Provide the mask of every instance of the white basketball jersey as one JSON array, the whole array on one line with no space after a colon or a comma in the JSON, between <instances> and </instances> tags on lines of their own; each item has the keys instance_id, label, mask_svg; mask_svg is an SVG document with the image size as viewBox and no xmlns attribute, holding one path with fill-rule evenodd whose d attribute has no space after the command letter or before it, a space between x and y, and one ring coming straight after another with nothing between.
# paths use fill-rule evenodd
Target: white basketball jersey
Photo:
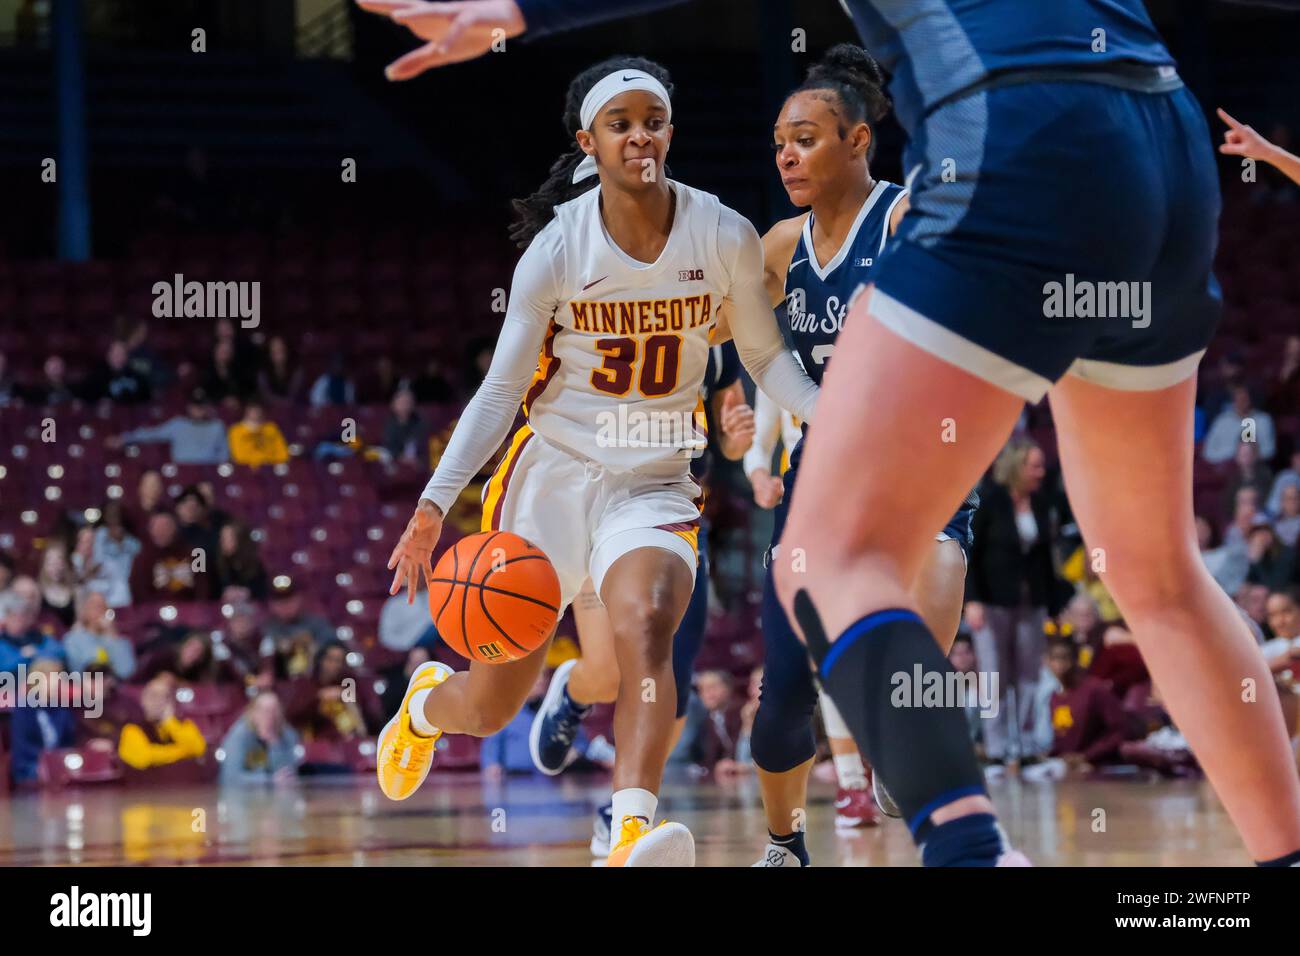
<instances>
[{"instance_id":1,"label":"white basketball jersey","mask_svg":"<svg viewBox=\"0 0 1300 956\"><path fill-rule=\"evenodd\" d=\"M615 472L629 471L657 461L678 458L685 463L706 441L695 415L708 358L709 335L732 279L718 252L719 223L724 207L713 195L670 180L677 204L668 241L655 264L638 263L616 246L603 225L597 188L555 208L556 217L536 239L558 229L564 264L559 303L548 330L535 377L524 399L524 411L534 432Z\"/></svg>"}]
</instances>

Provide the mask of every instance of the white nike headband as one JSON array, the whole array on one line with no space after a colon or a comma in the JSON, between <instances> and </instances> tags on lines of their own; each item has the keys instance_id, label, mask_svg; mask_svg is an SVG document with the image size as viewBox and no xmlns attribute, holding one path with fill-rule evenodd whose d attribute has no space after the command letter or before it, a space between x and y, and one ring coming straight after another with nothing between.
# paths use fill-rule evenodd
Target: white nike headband
<instances>
[{"instance_id":1,"label":"white nike headband","mask_svg":"<svg viewBox=\"0 0 1300 956\"><path fill-rule=\"evenodd\" d=\"M671 123L672 107L669 95L663 84L654 77L643 71L633 69L616 71L606 76L594 85L584 98L579 114L583 130L589 130L601 109L612 99L622 93L632 90L640 90L653 93L663 101L667 110L667 122ZM573 173L572 182L576 183L597 173L596 158L589 154L582 160Z\"/></svg>"}]
</instances>

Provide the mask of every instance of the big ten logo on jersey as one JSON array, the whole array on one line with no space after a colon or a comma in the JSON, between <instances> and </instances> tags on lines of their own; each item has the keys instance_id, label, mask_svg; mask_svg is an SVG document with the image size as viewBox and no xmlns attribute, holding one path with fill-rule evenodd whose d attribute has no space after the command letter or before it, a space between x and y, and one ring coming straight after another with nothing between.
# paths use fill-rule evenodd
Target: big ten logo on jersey
<instances>
[{"instance_id":1,"label":"big ten logo on jersey","mask_svg":"<svg viewBox=\"0 0 1300 956\"><path fill-rule=\"evenodd\" d=\"M689 270L679 270L678 275L679 281L683 282L696 281L702 281L704 278L704 269L691 269Z\"/></svg>"},{"instance_id":2,"label":"big ten logo on jersey","mask_svg":"<svg viewBox=\"0 0 1300 956\"><path fill-rule=\"evenodd\" d=\"M807 297L803 288L792 289L787 298L787 310L791 332L813 333L818 332L828 335L836 335L843 329L844 321L848 311L848 302L841 303L839 297L834 295L828 296L825 301L825 309L820 316L807 308Z\"/></svg>"}]
</instances>

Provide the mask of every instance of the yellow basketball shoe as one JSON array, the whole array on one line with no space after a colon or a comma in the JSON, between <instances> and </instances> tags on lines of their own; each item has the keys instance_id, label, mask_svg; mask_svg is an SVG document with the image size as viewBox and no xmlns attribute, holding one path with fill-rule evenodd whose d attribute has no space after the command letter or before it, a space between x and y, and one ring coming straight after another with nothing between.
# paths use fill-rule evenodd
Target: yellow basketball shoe
<instances>
[{"instance_id":1,"label":"yellow basketball shoe","mask_svg":"<svg viewBox=\"0 0 1300 956\"><path fill-rule=\"evenodd\" d=\"M436 741L441 734L430 737L417 734L412 727L408 708L413 694L439 685L455 672L440 662L426 662L418 667L411 676L401 707L379 735L377 747L377 777L380 789L390 799L400 801L408 798L417 790L427 776L434 757Z\"/></svg>"},{"instance_id":2,"label":"yellow basketball shoe","mask_svg":"<svg viewBox=\"0 0 1300 956\"><path fill-rule=\"evenodd\" d=\"M688 829L680 823L664 821L654 828L638 817L627 816L622 822L617 842L610 851L607 860L607 867L693 867L695 863L695 850L693 837Z\"/></svg>"}]
</instances>

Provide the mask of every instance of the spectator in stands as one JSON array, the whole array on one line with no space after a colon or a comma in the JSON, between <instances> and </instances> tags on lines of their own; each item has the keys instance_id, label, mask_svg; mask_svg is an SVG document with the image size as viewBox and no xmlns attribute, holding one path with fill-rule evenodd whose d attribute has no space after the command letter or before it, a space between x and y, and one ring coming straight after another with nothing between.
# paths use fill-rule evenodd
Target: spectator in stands
<instances>
[{"instance_id":1,"label":"spectator in stands","mask_svg":"<svg viewBox=\"0 0 1300 956\"><path fill-rule=\"evenodd\" d=\"M1255 631L1266 640L1273 636L1269 628L1267 613L1267 599L1269 592L1265 586L1252 583L1244 583L1233 595L1235 602Z\"/></svg>"},{"instance_id":2,"label":"spectator in stands","mask_svg":"<svg viewBox=\"0 0 1300 956\"><path fill-rule=\"evenodd\" d=\"M1231 404L1224 408L1211 422L1202 447L1202 457L1208 462L1218 464L1233 459L1240 444L1253 433L1253 442L1258 443L1258 459L1264 461L1270 460L1276 452L1275 432L1272 417L1265 411L1256 407L1247 386L1239 384L1230 389Z\"/></svg>"},{"instance_id":3,"label":"spectator in stands","mask_svg":"<svg viewBox=\"0 0 1300 956\"><path fill-rule=\"evenodd\" d=\"M440 361L437 357L430 357L427 361L423 372L414 379L412 387L418 402L424 404L440 404L453 402L456 394L447 379Z\"/></svg>"},{"instance_id":4,"label":"spectator in stands","mask_svg":"<svg viewBox=\"0 0 1300 956\"><path fill-rule=\"evenodd\" d=\"M196 573L193 568L194 556L179 537L176 519L170 512L156 512L149 518L147 540L132 565L130 586L133 602L207 600L210 594L211 573Z\"/></svg>"},{"instance_id":5,"label":"spectator in stands","mask_svg":"<svg viewBox=\"0 0 1300 956\"><path fill-rule=\"evenodd\" d=\"M262 401L271 404L278 402L285 403L296 403L301 400L304 387L304 373L297 361L292 355L283 336L274 336L269 341L267 351L267 360L259 375L259 393Z\"/></svg>"},{"instance_id":6,"label":"spectator in stands","mask_svg":"<svg viewBox=\"0 0 1300 956\"><path fill-rule=\"evenodd\" d=\"M435 642L439 639L430 617L426 584L420 580L414 603L408 603L405 592L388 597L383 604L378 625L378 639L381 645L395 651L406 651L418 643Z\"/></svg>"},{"instance_id":7,"label":"spectator in stands","mask_svg":"<svg viewBox=\"0 0 1300 956\"><path fill-rule=\"evenodd\" d=\"M390 356L382 354L376 361L372 373L363 379L357 391L358 401L362 404L388 404L399 389L406 386L405 380L399 377L396 367Z\"/></svg>"},{"instance_id":8,"label":"spectator in stands","mask_svg":"<svg viewBox=\"0 0 1300 956\"><path fill-rule=\"evenodd\" d=\"M109 741L115 749L123 728L130 722L140 723L143 718L139 704L122 692L122 682L108 664L92 664L83 671L86 680L102 679L102 690L98 712L81 709L78 713L78 739L82 741L94 740Z\"/></svg>"},{"instance_id":9,"label":"spectator in stands","mask_svg":"<svg viewBox=\"0 0 1300 956\"><path fill-rule=\"evenodd\" d=\"M993 465L991 477L980 486L981 505L973 521L974 542L967 582L966 624L972 633L980 669L1000 673L998 715L983 721L987 756L996 763L1037 756L1035 740L1046 739L1042 728L1037 728L1034 706L1045 646L1044 625L1053 601L1057 582L1051 559L1052 516L1041 486L1046 472L1044 453L1029 439L1013 438L1004 448Z\"/></svg>"},{"instance_id":10,"label":"spectator in stands","mask_svg":"<svg viewBox=\"0 0 1300 956\"><path fill-rule=\"evenodd\" d=\"M140 405L150 400L152 393L150 382L130 365L128 348L125 343L115 339L110 345L104 359L83 385L83 394L88 401L105 400L122 405Z\"/></svg>"},{"instance_id":11,"label":"spectator in stands","mask_svg":"<svg viewBox=\"0 0 1300 956\"><path fill-rule=\"evenodd\" d=\"M1285 545L1279 540L1266 516L1259 515L1247 541L1247 555L1250 561L1247 580L1253 584L1260 584L1271 591L1280 589L1298 581L1295 550Z\"/></svg>"},{"instance_id":12,"label":"spectator in stands","mask_svg":"<svg viewBox=\"0 0 1300 956\"><path fill-rule=\"evenodd\" d=\"M122 336L128 350L128 364L149 386L153 394L158 395L167 389L176 379L175 371L148 342L149 324L144 320L138 320L133 323L121 322Z\"/></svg>"},{"instance_id":13,"label":"spectator in stands","mask_svg":"<svg viewBox=\"0 0 1300 956\"><path fill-rule=\"evenodd\" d=\"M1265 408L1276 417L1283 418L1296 414L1300 407L1300 335L1294 334L1288 336L1284 344L1282 361L1269 387L1269 391L1265 400Z\"/></svg>"},{"instance_id":14,"label":"spectator in stands","mask_svg":"<svg viewBox=\"0 0 1300 956\"><path fill-rule=\"evenodd\" d=\"M109 606L103 593L83 588L77 596L77 620L64 636L63 643L70 671L85 671L97 665L108 667L115 676L128 681L136 671L136 657L131 641L117 633L113 619L108 614Z\"/></svg>"},{"instance_id":15,"label":"spectator in stands","mask_svg":"<svg viewBox=\"0 0 1300 956\"><path fill-rule=\"evenodd\" d=\"M215 654L212 639L207 633L195 631L188 634L177 644L166 645L153 652L140 668L143 678L148 680L161 673L168 673L174 676L178 685L190 687L201 686L215 687L242 684L242 678L228 657L219 660Z\"/></svg>"},{"instance_id":16,"label":"spectator in stands","mask_svg":"<svg viewBox=\"0 0 1300 956\"><path fill-rule=\"evenodd\" d=\"M1267 510L1275 516L1280 513L1283 493L1287 487L1295 487L1300 488L1300 448L1292 452L1288 467L1279 472L1274 480L1266 505Z\"/></svg>"},{"instance_id":17,"label":"spectator in stands","mask_svg":"<svg viewBox=\"0 0 1300 956\"><path fill-rule=\"evenodd\" d=\"M1108 684L1116 697L1122 700L1134 685L1150 681L1150 677L1140 653L1130 631L1122 625L1112 625L1107 627L1103 635L1103 645L1089 671L1092 676Z\"/></svg>"},{"instance_id":18,"label":"spectator in stands","mask_svg":"<svg viewBox=\"0 0 1300 956\"><path fill-rule=\"evenodd\" d=\"M132 430L120 436L106 440L106 445L112 449L125 445L164 442L169 443L169 458L173 463L191 465L212 465L226 462L230 458L224 424L214 415L207 392L195 390L188 401L186 415L177 415L159 425ZM159 502L154 500L148 508L156 507ZM158 494L161 499L161 481Z\"/></svg>"},{"instance_id":19,"label":"spectator in stands","mask_svg":"<svg viewBox=\"0 0 1300 956\"><path fill-rule=\"evenodd\" d=\"M144 719L127 723L122 729L118 745L119 756L126 765L137 770L143 770L170 765L202 757L206 751L206 742L199 728L191 720L178 718L175 712L175 679L169 674L160 674L146 684L141 693L140 704Z\"/></svg>"},{"instance_id":20,"label":"spectator in stands","mask_svg":"<svg viewBox=\"0 0 1300 956\"><path fill-rule=\"evenodd\" d=\"M0 408L6 407L20 398L20 391L18 385L10 373L5 353L0 350Z\"/></svg>"},{"instance_id":21,"label":"spectator in stands","mask_svg":"<svg viewBox=\"0 0 1300 956\"><path fill-rule=\"evenodd\" d=\"M15 576L15 563L13 558L8 552L0 551L0 595L8 590Z\"/></svg>"},{"instance_id":22,"label":"spectator in stands","mask_svg":"<svg viewBox=\"0 0 1300 956\"><path fill-rule=\"evenodd\" d=\"M1196 515L1196 540L1201 550L1201 556L1212 577L1225 592L1232 594L1245 583L1245 577L1251 570L1251 560L1247 556L1243 545L1220 545L1213 524L1203 515Z\"/></svg>"},{"instance_id":23,"label":"spectator in stands","mask_svg":"<svg viewBox=\"0 0 1300 956\"><path fill-rule=\"evenodd\" d=\"M223 753L220 780L223 785L253 784L288 781L296 778L299 758L300 736L287 722L281 703L274 693L262 692L250 703L241 716L230 728L220 746Z\"/></svg>"},{"instance_id":24,"label":"spectator in stands","mask_svg":"<svg viewBox=\"0 0 1300 956\"><path fill-rule=\"evenodd\" d=\"M427 644L417 644L409 648L400 666L394 666L384 673L385 688L381 696L381 705L385 714L395 714L401 705L411 676L416 668L432 659L430 648Z\"/></svg>"},{"instance_id":25,"label":"spectator in stands","mask_svg":"<svg viewBox=\"0 0 1300 956\"><path fill-rule=\"evenodd\" d=\"M347 374L347 364L345 356L339 351L331 356L328 368L314 383L310 391L310 402L313 407L352 405L356 403L355 387Z\"/></svg>"},{"instance_id":26,"label":"spectator in stands","mask_svg":"<svg viewBox=\"0 0 1300 956\"><path fill-rule=\"evenodd\" d=\"M177 520L179 538L188 549L202 549L209 565L215 564L218 556L218 528L208 513L208 502L197 486L191 485L184 488L174 502L174 510Z\"/></svg>"},{"instance_id":27,"label":"spectator in stands","mask_svg":"<svg viewBox=\"0 0 1300 956\"><path fill-rule=\"evenodd\" d=\"M1300 484L1289 484L1281 489L1278 508L1275 513L1274 528L1280 540L1289 547L1295 548L1300 542Z\"/></svg>"},{"instance_id":28,"label":"spectator in stands","mask_svg":"<svg viewBox=\"0 0 1300 956\"><path fill-rule=\"evenodd\" d=\"M273 684L273 668L274 646L269 642L264 642L260 629L257 608L246 599L232 602L226 622L219 634L222 643L229 653L231 661L246 683L268 688Z\"/></svg>"},{"instance_id":29,"label":"spectator in stands","mask_svg":"<svg viewBox=\"0 0 1300 956\"><path fill-rule=\"evenodd\" d=\"M41 380L23 390L22 394L26 401L34 405L52 407L73 402L78 397L67 380L66 364L61 356L53 355L47 358L43 366L43 372Z\"/></svg>"},{"instance_id":30,"label":"spectator in stands","mask_svg":"<svg viewBox=\"0 0 1300 956\"><path fill-rule=\"evenodd\" d=\"M168 503L165 493L165 486L159 471L151 469L142 473L137 485L135 499L123 506L124 518L130 531L136 532L147 527L148 519L157 511L166 510Z\"/></svg>"},{"instance_id":31,"label":"spectator in stands","mask_svg":"<svg viewBox=\"0 0 1300 956\"><path fill-rule=\"evenodd\" d=\"M291 678L305 674L311 665L312 656L323 646L335 640L335 631L322 617L305 612L301 595L293 579L286 575L280 575L273 580L269 602L270 616L262 632L273 650L277 675L282 678Z\"/></svg>"},{"instance_id":32,"label":"spectator in stands","mask_svg":"<svg viewBox=\"0 0 1300 956\"><path fill-rule=\"evenodd\" d=\"M1126 739L1127 721L1120 700L1105 683L1087 673L1078 663L1078 648L1073 642L1058 639L1052 642L1048 652L1048 666L1061 686L1050 697L1051 725L1055 734L1050 755L1063 759L1070 769L1082 773L1090 772L1093 765L1115 760L1121 743Z\"/></svg>"},{"instance_id":33,"label":"spectator in stands","mask_svg":"<svg viewBox=\"0 0 1300 956\"><path fill-rule=\"evenodd\" d=\"M721 670L710 670L699 673L695 680L695 690L705 710L707 717L692 749L693 764L711 771L723 760L734 761L741 736L740 704L734 700L733 681L730 674Z\"/></svg>"},{"instance_id":34,"label":"spectator in stands","mask_svg":"<svg viewBox=\"0 0 1300 956\"><path fill-rule=\"evenodd\" d=\"M258 552L258 547L246 525L238 521L230 521L220 528L216 571L221 591L233 586L245 588L253 599L261 601L267 599L269 588L267 572Z\"/></svg>"},{"instance_id":35,"label":"spectator in stands","mask_svg":"<svg viewBox=\"0 0 1300 956\"><path fill-rule=\"evenodd\" d=\"M255 468L264 465L282 464L289 460L289 452L283 435L276 423L266 420L264 407L259 402L251 401L245 406L243 418L230 427L228 437L231 462Z\"/></svg>"},{"instance_id":36,"label":"spectator in stands","mask_svg":"<svg viewBox=\"0 0 1300 956\"><path fill-rule=\"evenodd\" d=\"M1232 520L1224 534L1224 545L1244 549L1251 530L1261 516L1259 507L1260 497L1258 490L1248 485L1238 489L1233 500Z\"/></svg>"},{"instance_id":37,"label":"spectator in stands","mask_svg":"<svg viewBox=\"0 0 1300 956\"><path fill-rule=\"evenodd\" d=\"M416 409L414 393L408 389L401 389L392 398L390 413L384 424L383 447L393 460L410 464L427 469L429 456L428 451L429 427Z\"/></svg>"},{"instance_id":38,"label":"spectator in stands","mask_svg":"<svg viewBox=\"0 0 1300 956\"><path fill-rule=\"evenodd\" d=\"M358 678L347 664L347 648L335 639L321 647L317 652L311 673L293 680L284 691L285 711L290 722L302 735L304 740L352 740L377 734L384 722L379 702L370 681Z\"/></svg>"},{"instance_id":39,"label":"spectator in stands","mask_svg":"<svg viewBox=\"0 0 1300 956\"><path fill-rule=\"evenodd\" d=\"M75 746L77 723L76 711L70 707L47 705L35 707L28 706L15 708L10 719L11 754L11 775L14 783L31 783L37 780L40 756L45 751ZM62 665L59 660L47 657L37 657L28 665L27 674L28 685L37 680L49 681L61 672Z\"/></svg>"},{"instance_id":40,"label":"spectator in stands","mask_svg":"<svg viewBox=\"0 0 1300 956\"><path fill-rule=\"evenodd\" d=\"M211 359L202 379L202 388L213 402L235 408L250 397L252 390L250 383L250 370L236 361L235 345L228 339L218 341L213 349Z\"/></svg>"},{"instance_id":41,"label":"spectator in stands","mask_svg":"<svg viewBox=\"0 0 1300 956\"><path fill-rule=\"evenodd\" d=\"M1098 610L1097 602L1086 592L1076 594L1067 604L1061 616L1059 630L1060 636L1070 640L1078 648L1078 661L1080 666L1087 670L1102 646L1104 633L1107 623L1102 620Z\"/></svg>"},{"instance_id":42,"label":"spectator in stands","mask_svg":"<svg viewBox=\"0 0 1300 956\"><path fill-rule=\"evenodd\" d=\"M109 607L116 608L127 606L131 603L130 574L133 562L142 549L140 541L128 532L122 506L117 501L109 501L103 507L99 525L94 529L93 554L90 564L91 571L86 584L105 593ZM148 472L156 476L157 472Z\"/></svg>"},{"instance_id":43,"label":"spectator in stands","mask_svg":"<svg viewBox=\"0 0 1300 956\"><path fill-rule=\"evenodd\" d=\"M61 661L65 656L60 642L36 628L40 605L18 589L12 588L0 595L0 672L15 672L20 664L28 665L38 657L50 658Z\"/></svg>"},{"instance_id":44,"label":"spectator in stands","mask_svg":"<svg viewBox=\"0 0 1300 956\"><path fill-rule=\"evenodd\" d=\"M955 672L961 675L977 673L977 661L973 641L969 633L961 632L956 635L949 652L948 659ZM977 695L975 699L965 699L964 711L968 732L979 757L983 760L983 735L979 702Z\"/></svg>"},{"instance_id":45,"label":"spectator in stands","mask_svg":"<svg viewBox=\"0 0 1300 956\"><path fill-rule=\"evenodd\" d=\"M1235 503L1238 490L1251 487L1256 492L1255 499L1256 509L1261 508L1273 483L1273 476L1270 468L1259 459L1259 446L1255 443L1243 442L1237 447L1234 459L1235 469L1225 488L1225 510L1230 510Z\"/></svg>"},{"instance_id":46,"label":"spectator in stands","mask_svg":"<svg viewBox=\"0 0 1300 956\"><path fill-rule=\"evenodd\" d=\"M724 757L714 767L715 776L722 777L734 776L750 772L753 768L751 741L753 725L760 699L763 673L762 666L753 668L750 674L747 690L747 697L740 710L740 721L739 736L736 743L734 757Z\"/></svg>"},{"instance_id":47,"label":"spectator in stands","mask_svg":"<svg viewBox=\"0 0 1300 956\"><path fill-rule=\"evenodd\" d=\"M1291 585L1269 594L1266 605L1267 625L1273 637L1262 645L1262 650L1271 670L1278 672L1289 670L1300 671L1300 586Z\"/></svg>"},{"instance_id":48,"label":"spectator in stands","mask_svg":"<svg viewBox=\"0 0 1300 956\"><path fill-rule=\"evenodd\" d=\"M42 608L52 614L65 627L70 626L75 618L75 593L78 583L72 564L62 541L55 540L48 543L42 553L41 564L37 579L41 594Z\"/></svg>"}]
</instances>

